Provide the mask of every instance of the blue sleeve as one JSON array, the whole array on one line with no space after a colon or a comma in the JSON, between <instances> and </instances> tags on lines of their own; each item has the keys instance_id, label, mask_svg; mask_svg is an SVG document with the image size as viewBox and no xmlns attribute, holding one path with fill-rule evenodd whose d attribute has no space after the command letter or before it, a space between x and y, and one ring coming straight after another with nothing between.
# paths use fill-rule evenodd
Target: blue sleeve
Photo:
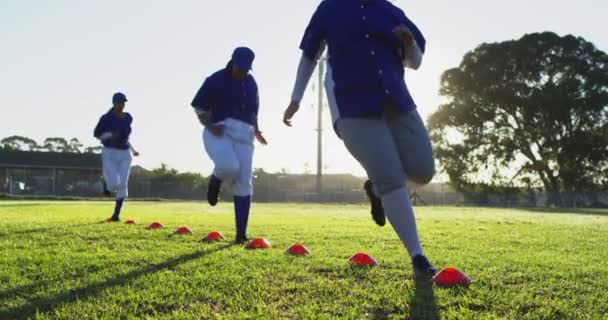
<instances>
[{"instance_id":1,"label":"blue sleeve","mask_svg":"<svg viewBox=\"0 0 608 320\"><path fill-rule=\"evenodd\" d=\"M133 116L132 118L131 114L127 113L129 126L128 126L126 134L126 138L128 138L130 135L132 131L132 130L131 126L133 121Z\"/></svg>"},{"instance_id":2,"label":"blue sleeve","mask_svg":"<svg viewBox=\"0 0 608 320\"><path fill-rule=\"evenodd\" d=\"M400 22L408 27L414 37L414 39L423 53L425 53L426 41L422 33L419 29L405 14L400 8L395 7L396 10L398 10L397 15L398 13L398 18Z\"/></svg>"},{"instance_id":3,"label":"blue sleeve","mask_svg":"<svg viewBox=\"0 0 608 320\"><path fill-rule=\"evenodd\" d=\"M253 82L253 84L256 97L255 96L254 109L254 117L257 119L259 108L259 93L257 85L257 84L254 79Z\"/></svg>"},{"instance_id":4,"label":"blue sleeve","mask_svg":"<svg viewBox=\"0 0 608 320\"><path fill-rule=\"evenodd\" d=\"M316 61L318 53L321 47L322 42L326 36L326 26L327 4L324 0L317 8L310 21L305 31L300 44L300 48L305 56L312 61Z\"/></svg>"},{"instance_id":5,"label":"blue sleeve","mask_svg":"<svg viewBox=\"0 0 608 320\"><path fill-rule=\"evenodd\" d=\"M99 138L103 133L107 131L106 129L107 125L105 120L105 116L102 116L99 120L94 130L94 137L99 139Z\"/></svg>"},{"instance_id":6,"label":"blue sleeve","mask_svg":"<svg viewBox=\"0 0 608 320\"><path fill-rule=\"evenodd\" d=\"M207 111L211 109L212 101L211 95L212 93L212 82L211 77L208 77L203 84L196 94L191 104L191 106L195 108L200 109Z\"/></svg>"}]
</instances>

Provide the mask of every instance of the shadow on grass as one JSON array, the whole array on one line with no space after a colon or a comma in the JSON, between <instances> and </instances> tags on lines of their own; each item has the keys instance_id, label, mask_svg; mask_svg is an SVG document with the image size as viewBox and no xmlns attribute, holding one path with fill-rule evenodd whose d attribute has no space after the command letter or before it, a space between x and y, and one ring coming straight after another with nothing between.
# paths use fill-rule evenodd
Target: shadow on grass
<instances>
[{"instance_id":1,"label":"shadow on grass","mask_svg":"<svg viewBox=\"0 0 608 320\"><path fill-rule=\"evenodd\" d=\"M100 224L96 222L94 223L73 224L63 225L57 225L52 227L36 228L32 229L20 230L12 232L5 232L7 231L0 232L0 237L7 237L21 235L25 235L37 233L44 233L54 231L62 230L66 230L70 228L75 228L88 226ZM107 222L102 222L105 223Z\"/></svg>"},{"instance_id":2,"label":"shadow on grass","mask_svg":"<svg viewBox=\"0 0 608 320\"><path fill-rule=\"evenodd\" d=\"M565 208L520 208L519 210L528 212L550 214L566 214L583 215L604 216L608 216L608 209L587 209Z\"/></svg>"},{"instance_id":3,"label":"shadow on grass","mask_svg":"<svg viewBox=\"0 0 608 320\"><path fill-rule=\"evenodd\" d=\"M433 288L433 283L430 278L425 278L421 279L417 278L414 281L414 293L409 303L411 319L419 320L428 319L440 319L439 310L436 304Z\"/></svg>"},{"instance_id":4,"label":"shadow on grass","mask_svg":"<svg viewBox=\"0 0 608 320\"><path fill-rule=\"evenodd\" d=\"M0 319L25 319L34 316L37 312L42 313L48 312L67 303L88 298L98 295L104 290L112 287L124 285L130 281L149 274L158 272L158 271L175 267L179 265L228 248L234 245L234 243L229 243L222 246L182 255L160 263L148 265L147 267L114 277L102 282L93 283L81 288L77 288L64 291L54 295L31 300L23 305L10 308L0 311ZM34 289L32 285L27 285L19 288L0 293L0 298L9 295L7 294L16 295L25 293L19 290L29 290Z\"/></svg>"},{"instance_id":5,"label":"shadow on grass","mask_svg":"<svg viewBox=\"0 0 608 320\"><path fill-rule=\"evenodd\" d=\"M25 293L31 292L40 287L42 287L48 284L48 281L39 281L37 282L31 283L24 285L18 286L14 288L0 291L0 304L5 300L9 299L13 299L20 296Z\"/></svg>"}]
</instances>

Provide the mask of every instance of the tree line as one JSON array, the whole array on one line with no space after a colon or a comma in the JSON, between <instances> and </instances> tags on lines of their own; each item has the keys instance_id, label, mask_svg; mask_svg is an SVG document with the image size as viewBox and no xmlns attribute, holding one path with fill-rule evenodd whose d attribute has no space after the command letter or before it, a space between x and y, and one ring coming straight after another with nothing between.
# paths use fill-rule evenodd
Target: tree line
<instances>
[{"instance_id":1,"label":"tree line","mask_svg":"<svg viewBox=\"0 0 608 320\"><path fill-rule=\"evenodd\" d=\"M46 152L73 153L90 153L99 154L102 150L102 146L86 147L76 138L68 139L60 137L51 137L47 138L41 143L39 143L33 139L24 136L12 135L14 136L7 137L0 140L0 148L11 151L23 151Z\"/></svg>"}]
</instances>

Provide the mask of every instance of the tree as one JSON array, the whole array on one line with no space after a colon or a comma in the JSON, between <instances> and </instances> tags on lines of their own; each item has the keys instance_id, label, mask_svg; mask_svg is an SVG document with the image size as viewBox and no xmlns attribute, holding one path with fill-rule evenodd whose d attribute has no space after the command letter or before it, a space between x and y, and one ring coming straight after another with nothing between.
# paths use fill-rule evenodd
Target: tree
<instances>
[{"instance_id":1,"label":"tree","mask_svg":"<svg viewBox=\"0 0 608 320\"><path fill-rule=\"evenodd\" d=\"M36 141L32 139L21 136L15 135L3 139L0 141L0 145L5 149L8 150L31 151L35 151L39 147Z\"/></svg>"},{"instance_id":2,"label":"tree","mask_svg":"<svg viewBox=\"0 0 608 320\"><path fill-rule=\"evenodd\" d=\"M43 147L46 151L53 152L60 152L64 153L66 152L70 152L71 149L69 144L66 139L59 137L52 137L50 138L46 138L44 141Z\"/></svg>"},{"instance_id":3,"label":"tree","mask_svg":"<svg viewBox=\"0 0 608 320\"><path fill-rule=\"evenodd\" d=\"M69 142L68 148L69 146L69 152L76 153L82 153L83 144L76 138L72 138Z\"/></svg>"},{"instance_id":4,"label":"tree","mask_svg":"<svg viewBox=\"0 0 608 320\"><path fill-rule=\"evenodd\" d=\"M481 182L489 185L504 186L534 184L542 187L554 195L552 202L559 202L557 194L564 191L569 192L595 189L608 182L608 55L582 38L569 35L562 37L550 32L524 35L521 39L497 43L483 44L466 54L459 67L448 70L442 75L440 93L448 100L429 118L429 129L437 158L455 186L461 190Z\"/></svg>"}]
</instances>

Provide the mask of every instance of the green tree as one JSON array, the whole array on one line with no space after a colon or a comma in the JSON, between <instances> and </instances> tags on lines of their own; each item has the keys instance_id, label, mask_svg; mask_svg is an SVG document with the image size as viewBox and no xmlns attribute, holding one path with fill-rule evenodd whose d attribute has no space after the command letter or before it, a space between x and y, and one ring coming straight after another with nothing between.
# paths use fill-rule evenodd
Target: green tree
<instances>
[{"instance_id":1,"label":"green tree","mask_svg":"<svg viewBox=\"0 0 608 320\"><path fill-rule=\"evenodd\" d=\"M52 137L50 138L46 138L44 141L43 145L43 149L49 152L60 152L64 153L66 152L70 152L71 149L69 144L67 140L63 138L59 137Z\"/></svg>"},{"instance_id":2,"label":"green tree","mask_svg":"<svg viewBox=\"0 0 608 320\"><path fill-rule=\"evenodd\" d=\"M69 152L76 153L82 153L83 144L76 138L72 138L69 142L68 146L69 148Z\"/></svg>"},{"instance_id":3,"label":"green tree","mask_svg":"<svg viewBox=\"0 0 608 320\"><path fill-rule=\"evenodd\" d=\"M0 140L0 145L4 149L8 150L31 151L35 151L39 147L36 141L32 139L22 136L14 135Z\"/></svg>"},{"instance_id":4,"label":"green tree","mask_svg":"<svg viewBox=\"0 0 608 320\"><path fill-rule=\"evenodd\" d=\"M495 186L525 185L536 184L553 194L552 202L559 202L557 193L590 190L608 182L608 55L582 38L569 35L562 37L550 32L524 35L521 39L497 43L485 43L465 55L459 67L448 70L442 75L440 93L447 99L429 119L429 130L438 160L454 185L461 190L480 182Z\"/></svg>"}]
</instances>

